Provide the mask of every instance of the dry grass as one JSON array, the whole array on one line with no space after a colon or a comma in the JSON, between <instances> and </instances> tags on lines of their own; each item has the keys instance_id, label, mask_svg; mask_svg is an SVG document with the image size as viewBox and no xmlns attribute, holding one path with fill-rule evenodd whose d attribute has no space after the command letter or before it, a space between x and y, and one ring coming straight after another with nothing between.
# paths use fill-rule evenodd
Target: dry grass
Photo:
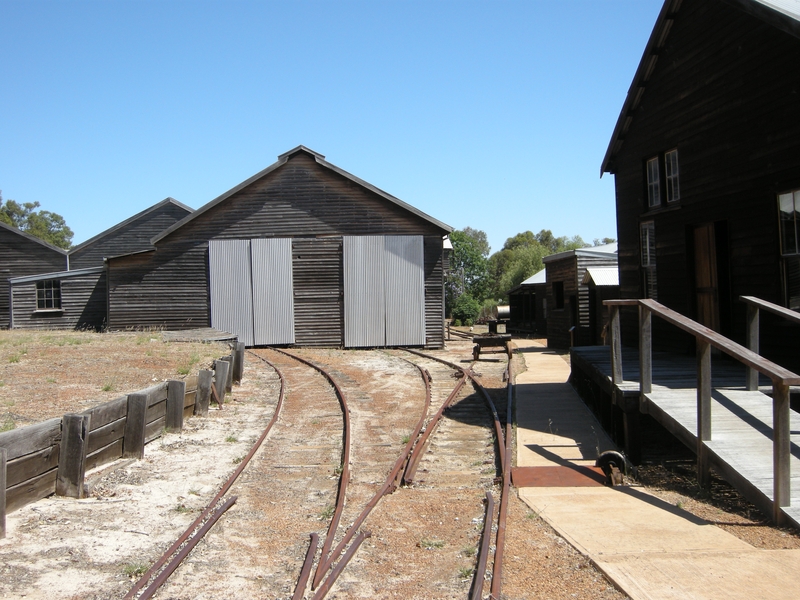
<instances>
[{"instance_id":1,"label":"dry grass","mask_svg":"<svg viewBox=\"0 0 800 600\"><path fill-rule=\"evenodd\" d=\"M161 332L128 332L100 333L77 331L48 331L2 330L0 334L0 428L9 429L84 410L95 405L168 379L182 379L212 365L213 360L230 352L226 343L200 343L164 342Z\"/></svg>"}]
</instances>

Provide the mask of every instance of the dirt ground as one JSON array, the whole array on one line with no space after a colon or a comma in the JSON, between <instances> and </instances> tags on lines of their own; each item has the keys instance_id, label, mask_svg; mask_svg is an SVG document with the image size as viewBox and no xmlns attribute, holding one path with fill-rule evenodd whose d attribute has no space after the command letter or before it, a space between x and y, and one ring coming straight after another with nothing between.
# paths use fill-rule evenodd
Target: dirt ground
<instances>
[{"instance_id":1,"label":"dirt ground","mask_svg":"<svg viewBox=\"0 0 800 600\"><path fill-rule=\"evenodd\" d=\"M247 356L242 386L235 386L222 411L214 405L207 418L189 418L182 433L168 433L146 447L144 460L115 462L87 475L90 497L80 501L52 496L7 515L7 538L0 541L0 598L121 598L145 569L196 517L254 443L274 411L279 383L273 371L252 355ZM281 531L325 532L327 507L336 493L336 433L341 414L333 403L310 406L312 390L299 373L290 383L296 398L229 495L239 495L239 500L190 555L157 598L291 598L289 586L308 546L307 535L288 541L277 540ZM465 598L483 510L478 497L490 488L499 499L499 491L482 455L491 444L491 432L468 429L470 420L453 418L445 422L432 450L419 484L385 497L374 514L373 532L328 597ZM158 333L97 334L48 332L36 334L2 331L0 335L0 422L8 428L75 411L167 379L192 374L229 350L225 344L165 343ZM308 351L302 353L337 370L356 398L351 413L359 439L370 438L369 458L353 456L353 508L377 489L417 414L415 371L383 352ZM506 598L625 598L594 567L512 494L509 510L503 591ZM723 526L759 548L798 548L800 540L796 533L768 526L757 512L720 481L708 495L693 488L690 475L672 464L657 464L640 471L641 480L666 500ZM441 354L469 365L470 343L452 341ZM500 388L501 362L488 359L479 365L488 381ZM412 581L408 565L430 569L422 583ZM278 458L291 442L302 441L291 460ZM374 420L390 410L395 413L383 428ZM297 498L293 486L306 485L306 495ZM448 501L442 505L438 489L448 489ZM283 526L292 509L295 522ZM356 466L369 463L370 468L357 472Z\"/></svg>"}]
</instances>

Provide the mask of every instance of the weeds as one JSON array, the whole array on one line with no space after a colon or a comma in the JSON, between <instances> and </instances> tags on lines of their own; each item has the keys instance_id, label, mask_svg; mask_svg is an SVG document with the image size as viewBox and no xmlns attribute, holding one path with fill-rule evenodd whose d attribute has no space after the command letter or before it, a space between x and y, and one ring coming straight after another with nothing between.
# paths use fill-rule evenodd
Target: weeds
<instances>
[{"instance_id":1,"label":"weeds","mask_svg":"<svg viewBox=\"0 0 800 600\"><path fill-rule=\"evenodd\" d=\"M185 505L181 503L176 506L175 511L182 514L186 513L191 512L191 509L185 506Z\"/></svg>"},{"instance_id":2,"label":"weeds","mask_svg":"<svg viewBox=\"0 0 800 600\"><path fill-rule=\"evenodd\" d=\"M241 456L233 459L232 463L234 464L238 464L242 462L244 458L245 457Z\"/></svg>"},{"instance_id":3,"label":"weeds","mask_svg":"<svg viewBox=\"0 0 800 600\"><path fill-rule=\"evenodd\" d=\"M115 385L113 381L104 383L101 389L104 392L110 392L114 390Z\"/></svg>"},{"instance_id":4,"label":"weeds","mask_svg":"<svg viewBox=\"0 0 800 600\"><path fill-rule=\"evenodd\" d=\"M0 424L0 432L9 431L15 429L16 425L14 421L9 417Z\"/></svg>"},{"instance_id":5,"label":"weeds","mask_svg":"<svg viewBox=\"0 0 800 600\"><path fill-rule=\"evenodd\" d=\"M406 444L410 441L410 436L411 435L407 434L401 437L401 443L405 445Z\"/></svg>"},{"instance_id":6,"label":"weeds","mask_svg":"<svg viewBox=\"0 0 800 600\"><path fill-rule=\"evenodd\" d=\"M232 443L236 443L238 440L236 436L232 435L228 435L225 439L225 442Z\"/></svg>"},{"instance_id":7,"label":"weeds","mask_svg":"<svg viewBox=\"0 0 800 600\"><path fill-rule=\"evenodd\" d=\"M477 553L477 549L473 546L469 546L462 549L462 553L465 557L469 558L473 557Z\"/></svg>"},{"instance_id":8,"label":"weeds","mask_svg":"<svg viewBox=\"0 0 800 600\"><path fill-rule=\"evenodd\" d=\"M462 580L466 580L470 578L475 570L471 567L461 567L459 570L459 575Z\"/></svg>"},{"instance_id":9,"label":"weeds","mask_svg":"<svg viewBox=\"0 0 800 600\"><path fill-rule=\"evenodd\" d=\"M417 543L418 547L429 550L442 548L445 546L445 542L437 539L432 539L424 538Z\"/></svg>"},{"instance_id":10,"label":"weeds","mask_svg":"<svg viewBox=\"0 0 800 600\"><path fill-rule=\"evenodd\" d=\"M140 562L132 562L124 565L123 572L126 577L133 578L142 576L146 572L148 568L147 564Z\"/></svg>"},{"instance_id":11,"label":"weeds","mask_svg":"<svg viewBox=\"0 0 800 600\"><path fill-rule=\"evenodd\" d=\"M9 356L9 363L19 363L21 358L21 354L17 353L15 353Z\"/></svg>"},{"instance_id":12,"label":"weeds","mask_svg":"<svg viewBox=\"0 0 800 600\"><path fill-rule=\"evenodd\" d=\"M319 520L325 520L330 519L333 515L336 508L332 505L327 505L319 514Z\"/></svg>"}]
</instances>

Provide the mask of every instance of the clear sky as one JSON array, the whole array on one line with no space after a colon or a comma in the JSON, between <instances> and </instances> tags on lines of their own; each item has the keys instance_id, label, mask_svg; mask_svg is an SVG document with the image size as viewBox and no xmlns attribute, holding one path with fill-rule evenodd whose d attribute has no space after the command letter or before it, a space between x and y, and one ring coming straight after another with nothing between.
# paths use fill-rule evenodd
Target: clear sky
<instances>
[{"instance_id":1,"label":"clear sky","mask_svg":"<svg viewBox=\"0 0 800 600\"><path fill-rule=\"evenodd\" d=\"M88 1L0 0L3 50L0 59L0 187L4 199L41 203L42 208L64 215L77 244L169 196L196 209L276 161L278 155L302 144L326 156L327 160L457 229L469 226L486 231L493 252L518 231L549 229L557 236L616 237L613 176L600 177L600 166L629 86L663 0L529 0L525 1L375 0L278 1L144 0Z\"/></svg>"}]
</instances>

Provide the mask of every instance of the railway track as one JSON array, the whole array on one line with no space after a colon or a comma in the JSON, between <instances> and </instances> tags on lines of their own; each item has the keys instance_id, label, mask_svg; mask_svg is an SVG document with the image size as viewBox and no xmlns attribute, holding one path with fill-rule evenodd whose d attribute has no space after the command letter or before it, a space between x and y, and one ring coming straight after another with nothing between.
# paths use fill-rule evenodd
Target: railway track
<instances>
[{"instance_id":1,"label":"railway track","mask_svg":"<svg viewBox=\"0 0 800 600\"><path fill-rule=\"evenodd\" d=\"M235 509L228 512L162 588L163 597L213 597L322 598L331 591L339 597L484 597L490 589L477 567L497 562L496 554L478 552L496 542L492 530L484 531L484 518L496 523L503 504L487 500L488 495L502 497L503 465L506 460L505 437L496 409L487 411L487 398L503 396L501 362L486 363L485 381L494 388L485 394L467 383L467 378L482 379L460 365L446 364L429 356L396 351L346 352L305 350L280 351L263 349L251 353L267 370L271 364L285 381L285 398L249 467L229 489L239 497ZM244 576L241 563L234 570L227 561L232 555L247 563ZM410 474L408 456L416 447L415 470ZM490 591L499 598L498 583Z\"/></svg>"}]
</instances>

